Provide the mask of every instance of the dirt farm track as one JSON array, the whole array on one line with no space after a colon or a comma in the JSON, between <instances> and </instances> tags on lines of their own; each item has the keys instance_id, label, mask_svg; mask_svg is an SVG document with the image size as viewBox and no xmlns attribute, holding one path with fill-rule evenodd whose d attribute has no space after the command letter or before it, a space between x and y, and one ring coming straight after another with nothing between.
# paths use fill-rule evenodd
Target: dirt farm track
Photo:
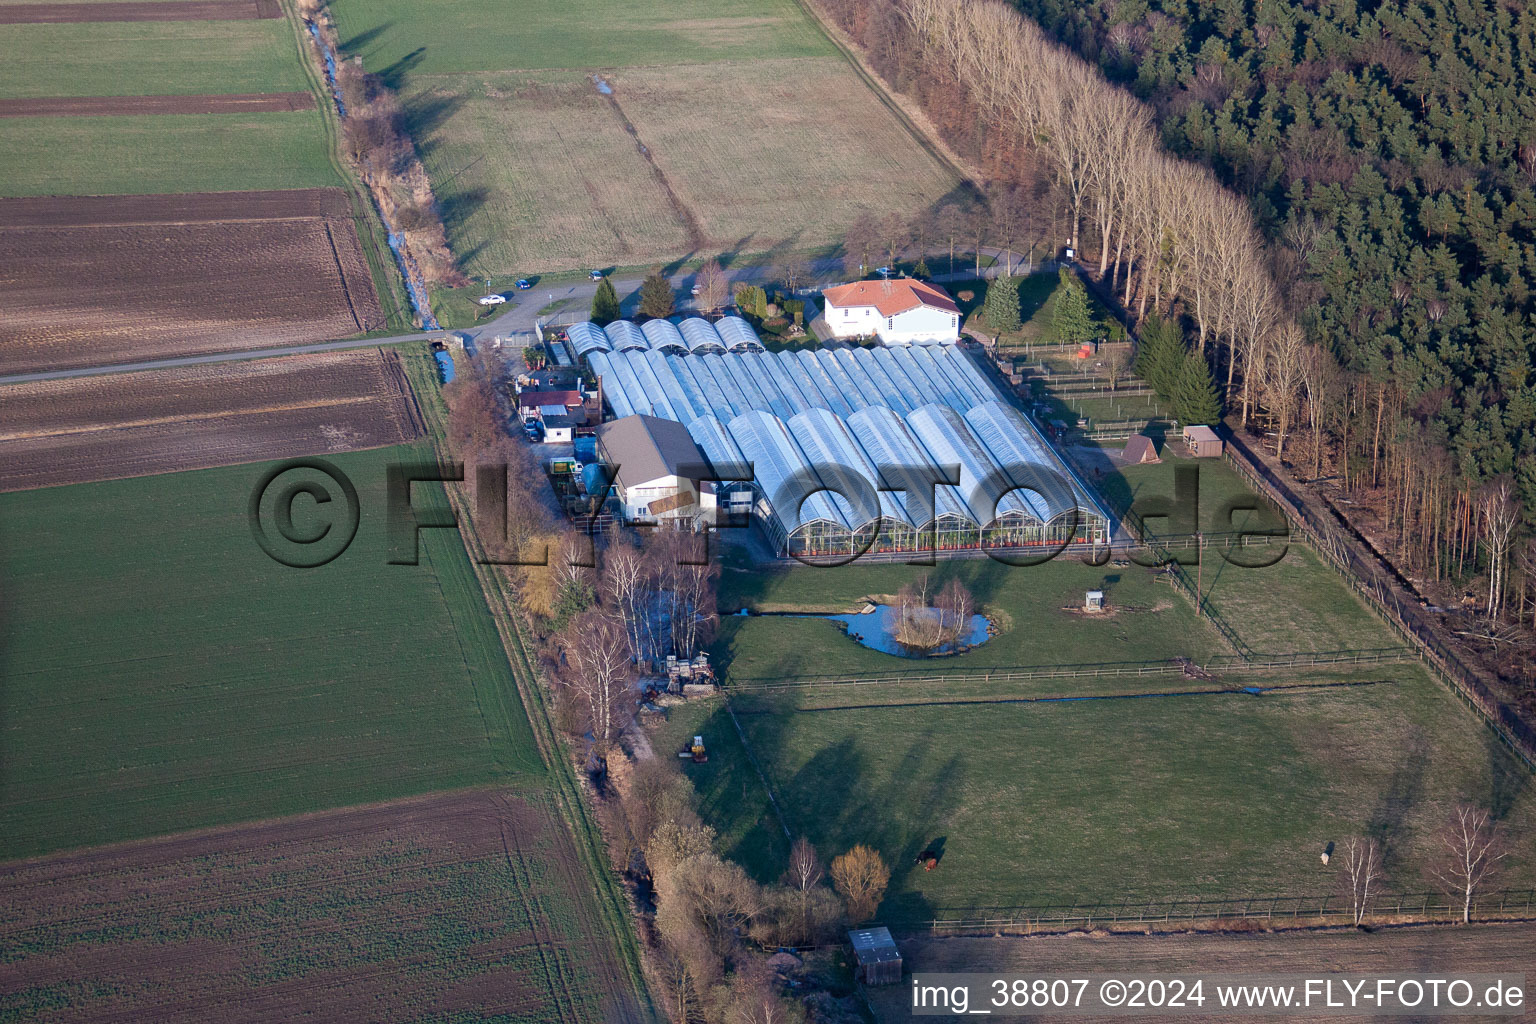
<instances>
[{"instance_id":1,"label":"dirt farm track","mask_svg":"<svg viewBox=\"0 0 1536 1024\"><path fill-rule=\"evenodd\" d=\"M142 0L135 2L73 2L0 5L0 24L148 21L226 20L255 20L281 17L281 11L277 0Z\"/></svg>"},{"instance_id":2,"label":"dirt farm track","mask_svg":"<svg viewBox=\"0 0 1536 1024\"><path fill-rule=\"evenodd\" d=\"M415 439L423 429L395 352L368 349L30 383L0 388L0 492L383 446Z\"/></svg>"},{"instance_id":3,"label":"dirt farm track","mask_svg":"<svg viewBox=\"0 0 1536 1024\"><path fill-rule=\"evenodd\" d=\"M258 823L0 865L0 948L0 1018L43 1021L271 1022L295 1020L370 1021L503 1019L624 1024L638 1019L621 965L607 955L582 887L589 886L568 835L543 803L478 789Z\"/></svg>"},{"instance_id":4,"label":"dirt farm track","mask_svg":"<svg viewBox=\"0 0 1536 1024\"><path fill-rule=\"evenodd\" d=\"M0 200L0 339L0 374L101 365L147 359L254 349L348 337L380 324L382 314L352 220L347 195L336 188L307 190L143 196L51 197Z\"/></svg>"}]
</instances>

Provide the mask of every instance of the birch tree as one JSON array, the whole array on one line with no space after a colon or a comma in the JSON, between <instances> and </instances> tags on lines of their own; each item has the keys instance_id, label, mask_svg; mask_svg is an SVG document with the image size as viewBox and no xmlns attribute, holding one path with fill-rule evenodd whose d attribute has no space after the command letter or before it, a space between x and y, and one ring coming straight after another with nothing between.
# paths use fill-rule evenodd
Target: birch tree
<instances>
[{"instance_id":1,"label":"birch tree","mask_svg":"<svg viewBox=\"0 0 1536 1024\"><path fill-rule=\"evenodd\" d=\"M1469 923L1476 896L1496 871L1500 862L1507 856L1495 823L1487 810L1465 805L1457 808L1447 825L1443 838L1446 858L1434 873L1450 893L1461 901L1462 923Z\"/></svg>"}]
</instances>

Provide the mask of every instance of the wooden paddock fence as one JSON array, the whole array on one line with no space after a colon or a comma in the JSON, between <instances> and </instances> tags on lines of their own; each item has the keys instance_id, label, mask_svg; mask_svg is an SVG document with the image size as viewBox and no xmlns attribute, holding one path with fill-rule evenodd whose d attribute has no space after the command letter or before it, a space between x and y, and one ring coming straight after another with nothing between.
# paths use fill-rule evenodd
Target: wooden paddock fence
<instances>
[{"instance_id":1,"label":"wooden paddock fence","mask_svg":"<svg viewBox=\"0 0 1536 1024\"><path fill-rule=\"evenodd\" d=\"M1275 923L1316 922L1354 924L1354 912L1349 894L1321 896L1272 896L1138 901L1130 900L1022 907L970 908L955 916L936 917L924 923L926 930L935 935L990 935L1093 928L1118 925L1165 926L1221 921ZM1459 898L1443 893L1381 894L1372 897L1366 908L1365 920L1404 919L1431 921L1460 921L1463 907ZM1475 898L1471 915L1474 920L1525 919L1536 913L1536 889L1487 892Z\"/></svg>"},{"instance_id":2,"label":"wooden paddock fence","mask_svg":"<svg viewBox=\"0 0 1536 1024\"><path fill-rule=\"evenodd\" d=\"M1186 674L1198 680L1200 672L1244 669L1311 668L1344 665L1399 663L1416 659L1413 650L1407 646L1325 652L1299 652L1270 655L1218 655L1197 663L1179 659L1150 661L1029 666L1004 670L975 669L936 673L921 670L866 676L788 677L730 680L728 691L740 695L824 688L900 685L942 686L963 683L1004 684L1056 679L1138 677Z\"/></svg>"},{"instance_id":3,"label":"wooden paddock fence","mask_svg":"<svg viewBox=\"0 0 1536 1024\"><path fill-rule=\"evenodd\" d=\"M1440 637L1425 612L1401 590L1373 556L1334 523L1326 521L1259 460L1241 438L1233 437L1224 447L1227 461L1247 482L1285 513L1296 537L1321 556L1397 635L1415 650L1420 661L1530 769L1536 772L1536 730L1505 702Z\"/></svg>"}]
</instances>

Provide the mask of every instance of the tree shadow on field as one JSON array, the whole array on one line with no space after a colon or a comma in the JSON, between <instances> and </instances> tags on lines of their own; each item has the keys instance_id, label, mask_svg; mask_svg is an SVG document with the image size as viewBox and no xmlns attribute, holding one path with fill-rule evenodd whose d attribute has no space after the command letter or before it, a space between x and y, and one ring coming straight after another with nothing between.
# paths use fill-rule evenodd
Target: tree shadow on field
<instances>
[{"instance_id":1,"label":"tree shadow on field","mask_svg":"<svg viewBox=\"0 0 1536 1024\"><path fill-rule=\"evenodd\" d=\"M424 157L437 146L433 136L448 120L464 106L465 101L462 96L430 90L412 97L404 106L408 129L420 153Z\"/></svg>"},{"instance_id":2,"label":"tree shadow on field","mask_svg":"<svg viewBox=\"0 0 1536 1024\"><path fill-rule=\"evenodd\" d=\"M1507 748L1489 732L1484 739L1490 768L1490 791L1488 804L1492 818L1496 821L1502 820L1509 815L1530 782L1530 773L1512 756ZM0 635L3 635L4 607L0 603ZM4 678L3 650L0 650L0 678Z\"/></svg>"},{"instance_id":3,"label":"tree shadow on field","mask_svg":"<svg viewBox=\"0 0 1536 1024\"><path fill-rule=\"evenodd\" d=\"M359 51L377 41L393 28L393 22L387 21L360 32L353 36L338 42L339 48L348 55L358 55Z\"/></svg>"},{"instance_id":4,"label":"tree shadow on field","mask_svg":"<svg viewBox=\"0 0 1536 1024\"><path fill-rule=\"evenodd\" d=\"M418 47L377 72L379 79L392 91L399 92L404 85L407 77L424 59L426 47Z\"/></svg>"},{"instance_id":5,"label":"tree shadow on field","mask_svg":"<svg viewBox=\"0 0 1536 1024\"><path fill-rule=\"evenodd\" d=\"M1366 824L1366 836L1378 841L1381 847L1384 870L1390 871L1393 866L1394 853L1393 842L1401 832L1406 817L1420 802L1423 797L1425 766L1430 753L1430 746L1422 730L1415 728L1405 743L1396 752L1396 765Z\"/></svg>"},{"instance_id":6,"label":"tree shadow on field","mask_svg":"<svg viewBox=\"0 0 1536 1024\"><path fill-rule=\"evenodd\" d=\"M438 195L438 202L440 213L445 227L451 235L463 229L471 216L483 206L489 197L489 190L477 187Z\"/></svg>"}]
</instances>

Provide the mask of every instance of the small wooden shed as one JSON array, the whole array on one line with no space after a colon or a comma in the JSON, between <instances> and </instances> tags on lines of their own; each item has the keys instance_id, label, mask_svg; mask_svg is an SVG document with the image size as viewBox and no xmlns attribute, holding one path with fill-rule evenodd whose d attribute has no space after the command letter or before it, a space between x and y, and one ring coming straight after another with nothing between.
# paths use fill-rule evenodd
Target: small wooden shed
<instances>
[{"instance_id":1,"label":"small wooden shed","mask_svg":"<svg viewBox=\"0 0 1536 1024\"><path fill-rule=\"evenodd\" d=\"M1221 457L1223 450L1223 442L1211 427L1203 425L1184 426L1183 438L1195 457Z\"/></svg>"},{"instance_id":2,"label":"small wooden shed","mask_svg":"<svg viewBox=\"0 0 1536 1024\"><path fill-rule=\"evenodd\" d=\"M1130 465L1145 464L1156 464L1161 462L1153 439L1143 434L1136 434L1129 439L1123 453L1123 458L1126 464Z\"/></svg>"},{"instance_id":3,"label":"small wooden shed","mask_svg":"<svg viewBox=\"0 0 1536 1024\"><path fill-rule=\"evenodd\" d=\"M900 983L903 970L902 958L887 928L876 927L850 931L849 936L856 958L855 979L871 986Z\"/></svg>"}]
</instances>

